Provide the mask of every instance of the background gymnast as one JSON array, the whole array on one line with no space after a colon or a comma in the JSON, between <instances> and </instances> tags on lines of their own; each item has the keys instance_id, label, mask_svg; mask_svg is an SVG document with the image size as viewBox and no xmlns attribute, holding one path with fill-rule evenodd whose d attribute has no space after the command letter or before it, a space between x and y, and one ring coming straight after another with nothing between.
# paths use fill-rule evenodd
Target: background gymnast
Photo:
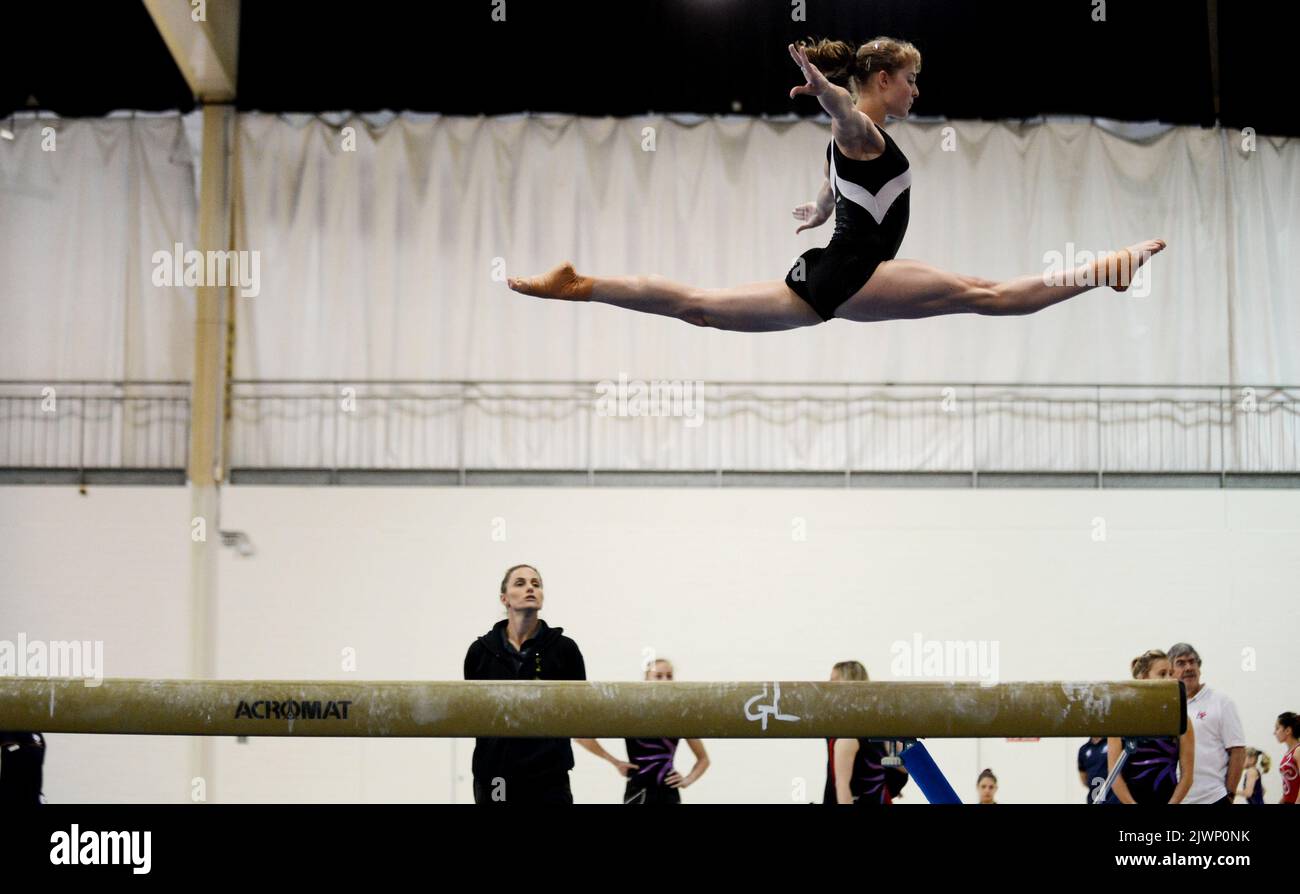
<instances>
[{"instance_id":1,"label":"background gymnast","mask_svg":"<svg viewBox=\"0 0 1300 894\"><path fill-rule=\"evenodd\" d=\"M1113 784L1113 791L1121 804L1181 804L1193 784L1195 759L1195 733L1189 717L1186 733L1180 736L1146 737L1139 739L1136 750L1130 755ZM1174 678L1169 656L1161 650L1150 650L1130 662L1133 679L1148 680ZM1122 737L1109 737L1108 752L1108 773L1112 771L1124 749Z\"/></svg>"},{"instance_id":2,"label":"background gymnast","mask_svg":"<svg viewBox=\"0 0 1300 894\"><path fill-rule=\"evenodd\" d=\"M1263 805L1265 794L1263 780L1263 774L1270 770L1271 760L1268 754L1252 747L1247 747L1245 752L1246 758L1241 787L1235 795L1234 803L1257 805Z\"/></svg>"},{"instance_id":3,"label":"background gymnast","mask_svg":"<svg viewBox=\"0 0 1300 894\"><path fill-rule=\"evenodd\" d=\"M908 772L901 767L888 767L883 762L888 752L885 742L864 738L827 738L827 754L826 777L822 803L827 805L848 804L867 806L890 804L900 797L901 790L908 780ZM857 661L840 661L831 668L830 682L853 681L866 681L870 678L864 665Z\"/></svg>"},{"instance_id":4,"label":"background gymnast","mask_svg":"<svg viewBox=\"0 0 1300 894\"><path fill-rule=\"evenodd\" d=\"M694 767L685 777L673 766L679 738L654 738L625 738L628 761L621 761L601 746L597 740L580 738L573 740L595 755L611 763L627 781L623 797L623 804L681 804L680 791L696 782L710 766L711 762L702 741L689 737L685 740L695 756ZM675 671L671 662L659 657L645 669L644 679L649 682L670 682L674 680Z\"/></svg>"},{"instance_id":5,"label":"background gymnast","mask_svg":"<svg viewBox=\"0 0 1300 894\"><path fill-rule=\"evenodd\" d=\"M1283 784L1283 792L1278 804L1295 804L1300 803L1300 749L1300 716L1293 712L1287 711L1278 716L1274 731L1277 741L1285 746L1286 750L1281 759L1279 768Z\"/></svg>"},{"instance_id":6,"label":"background gymnast","mask_svg":"<svg viewBox=\"0 0 1300 894\"><path fill-rule=\"evenodd\" d=\"M996 796L998 788L998 779L990 768L984 768L977 778L977 805L997 805Z\"/></svg>"},{"instance_id":7,"label":"background gymnast","mask_svg":"<svg viewBox=\"0 0 1300 894\"><path fill-rule=\"evenodd\" d=\"M814 325L835 317L860 322L919 318L945 314L1022 315L1032 313L1104 284L1124 292L1138 268L1166 245L1162 239L1140 242L1075 269L1073 279L1030 275L1001 282L947 272L919 261L894 259L908 224L911 175L908 159L883 129L887 117L906 118L919 93L916 83L922 60L919 51L908 42L881 36L855 49L843 41L791 44L788 50L807 81L789 94L815 96L830 117L832 138L827 148L826 179L816 200L794 208L799 231L822 224L835 212L835 230L828 246L803 252L783 281L764 281L728 288L697 288L658 276L596 277L579 275L569 261L538 277L507 279L510 289L543 298L598 302L684 320L694 325L737 331L776 331Z\"/></svg>"}]
</instances>

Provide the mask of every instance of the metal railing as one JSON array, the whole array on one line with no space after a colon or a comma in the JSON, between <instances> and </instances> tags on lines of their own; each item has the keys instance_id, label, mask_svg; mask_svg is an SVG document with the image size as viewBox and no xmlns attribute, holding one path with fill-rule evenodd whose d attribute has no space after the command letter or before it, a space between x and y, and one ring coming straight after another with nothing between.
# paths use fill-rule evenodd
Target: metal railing
<instances>
[{"instance_id":1,"label":"metal railing","mask_svg":"<svg viewBox=\"0 0 1300 894\"><path fill-rule=\"evenodd\" d=\"M1300 387L967 384L753 383L664 383L668 400L641 407L609 400L618 382L259 380L232 383L232 469L449 470L462 482L474 470L606 472L816 473L831 474L898 473L1157 474L1214 475L1300 473Z\"/></svg>"},{"instance_id":2,"label":"metal railing","mask_svg":"<svg viewBox=\"0 0 1300 894\"><path fill-rule=\"evenodd\" d=\"M83 472L93 469L117 469L183 470L186 465L190 431L190 384L182 381L156 381L148 382L69 380L25 381L0 380L0 469L59 469Z\"/></svg>"},{"instance_id":3,"label":"metal railing","mask_svg":"<svg viewBox=\"0 0 1300 894\"><path fill-rule=\"evenodd\" d=\"M1300 471L1300 386L1051 385L948 383L890 384L794 382L639 382L622 378L616 382L239 380L231 383L228 464L236 479L279 471L320 472L331 483L347 472L437 472L441 483L474 483L479 472L564 473L555 483L590 483L608 475L812 475L830 483L872 480L872 476L983 476L1012 475L1112 477L1126 475L1217 476L1220 485L1231 475L1297 475ZM190 426L189 384L184 382L0 381L0 469L185 469Z\"/></svg>"}]
</instances>

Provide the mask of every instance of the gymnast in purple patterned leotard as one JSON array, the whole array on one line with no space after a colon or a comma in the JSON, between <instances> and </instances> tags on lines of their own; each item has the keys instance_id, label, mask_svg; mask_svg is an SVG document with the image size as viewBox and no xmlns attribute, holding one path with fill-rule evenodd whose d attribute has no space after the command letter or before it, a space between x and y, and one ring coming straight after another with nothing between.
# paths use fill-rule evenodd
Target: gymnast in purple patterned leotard
<instances>
[{"instance_id":1,"label":"gymnast in purple patterned leotard","mask_svg":"<svg viewBox=\"0 0 1300 894\"><path fill-rule=\"evenodd\" d=\"M1160 737L1145 737L1137 740L1135 750L1129 754L1119 776L1114 783L1112 791L1122 804L1175 804L1181 802L1191 787L1195 752L1194 733L1189 721L1187 731L1180 736ZM1150 650L1130 662L1133 679L1168 679L1171 675L1171 665L1167 655L1161 650ZM1112 771L1120 755L1124 753L1124 743L1120 738L1110 737L1108 745L1108 770Z\"/></svg>"},{"instance_id":2,"label":"gymnast in purple patterned leotard","mask_svg":"<svg viewBox=\"0 0 1300 894\"><path fill-rule=\"evenodd\" d=\"M620 760L606 750L594 739L574 739L576 743L590 752L614 765L627 780L623 800L625 804L681 804L680 790L694 783L709 767L710 761L701 741L697 739L685 739L697 759L689 774L682 775L675 768L674 759L679 739L658 737L626 738L627 761ZM673 664L661 657L650 664L645 673L645 680L649 682L672 681L674 677Z\"/></svg>"}]
</instances>

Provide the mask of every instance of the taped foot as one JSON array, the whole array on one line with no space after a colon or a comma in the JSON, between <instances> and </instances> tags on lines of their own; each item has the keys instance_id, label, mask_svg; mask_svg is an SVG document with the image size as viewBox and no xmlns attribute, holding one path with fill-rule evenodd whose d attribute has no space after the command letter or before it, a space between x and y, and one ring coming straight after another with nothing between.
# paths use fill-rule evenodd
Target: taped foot
<instances>
[{"instance_id":1,"label":"taped foot","mask_svg":"<svg viewBox=\"0 0 1300 894\"><path fill-rule=\"evenodd\" d=\"M586 301L590 299L592 288L591 278L578 275L571 262L565 262L545 274L528 278L507 278L507 284L512 290L525 294L545 298L576 301Z\"/></svg>"},{"instance_id":2,"label":"taped foot","mask_svg":"<svg viewBox=\"0 0 1300 894\"><path fill-rule=\"evenodd\" d=\"M1161 239L1152 239L1129 246L1098 260L1096 269L1098 285L1107 285L1121 293L1127 290L1136 276L1138 269L1158 253L1166 248L1166 242Z\"/></svg>"}]
</instances>

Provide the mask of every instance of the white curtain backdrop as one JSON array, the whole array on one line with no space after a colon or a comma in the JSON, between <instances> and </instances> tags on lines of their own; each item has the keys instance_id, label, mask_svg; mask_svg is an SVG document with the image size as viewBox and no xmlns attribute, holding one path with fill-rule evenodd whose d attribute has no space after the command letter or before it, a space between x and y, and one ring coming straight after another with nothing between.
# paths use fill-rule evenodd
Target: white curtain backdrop
<instances>
[{"instance_id":1,"label":"white curtain backdrop","mask_svg":"<svg viewBox=\"0 0 1300 894\"><path fill-rule=\"evenodd\" d=\"M1300 381L1295 283L1288 259L1300 254L1300 209L1295 201L1300 141L1263 141L1254 152L1238 151L1236 133L1167 127L1142 140L1122 138L1093 123L893 123L890 131L913 163L912 221L899 255L994 279L1042 271L1045 251L1108 250L1152 235L1167 238L1171 249L1154 261L1149 298L1097 291L1025 318L957 317L867 325L839 322L788 333L753 335L701 330L684 323L602 306L574 306L515 295L496 277L534 273L566 258L591 274L655 273L708 287L782 278L796 254L829 238L831 225L795 236L790 208L816 196L829 129L825 123L723 118L694 121L537 116L485 119L401 116L376 127L354 118L355 151L344 150L345 130L326 121L250 114L240 117L241 247L262 251L262 294L239 302L238 378L405 378L616 379L620 371L634 377L718 380L1135 382L1140 384Z\"/></svg>"},{"instance_id":2,"label":"white curtain backdrop","mask_svg":"<svg viewBox=\"0 0 1300 894\"><path fill-rule=\"evenodd\" d=\"M1250 147L1240 134L1228 135L1223 142L1228 179L1229 206L1224 217L1231 222L1231 242L1226 255L1231 287L1233 368L1240 380L1293 384L1300 381L1300 288L1297 284L1297 267L1300 256L1300 140L1260 137Z\"/></svg>"},{"instance_id":3,"label":"white curtain backdrop","mask_svg":"<svg viewBox=\"0 0 1300 894\"><path fill-rule=\"evenodd\" d=\"M0 141L0 378L7 379L188 380L193 371L194 289L154 287L151 280L153 254L178 243L194 248L197 231L194 152L183 118L168 116L91 119L18 118L4 123L16 139Z\"/></svg>"},{"instance_id":4,"label":"white curtain backdrop","mask_svg":"<svg viewBox=\"0 0 1300 894\"><path fill-rule=\"evenodd\" d=\"M503 277L538 272L566 258L594 275L655 273L708 287L782 278L797 253L828 240L831 225L795 236L791 208L817 193L829 129L824 122L685 117L614 120L551 115L477 118L407 115L360 118L244 114L236 140L237 248L260 253L258 295L237 299L235 377L333 381L309 401L236 399L233 465L390 468L987 469L1287 470L1295 467L1294 403L1243 407L1225 430L1219 405L1104 409L1099 433L1090 390L1074 404L1039 407L1018 397L999 420L937 410L942 384L976 383L1300 384L1300 317L1294 265L1300 251L1300 142L1197 129L1093 123L893 123L890 130L914 165L911 225L900 255L992 279L1043 271L1045 252L1108 250L1153 235L1169 239L1170 249L1153 261L1148 297L1098 290L1027 317L962 316L866 325L840 321L788 333L731 334L604 306L542 301L510 292ZM199 116L116 116L99 120L17 119L0 155L0 378L188 379L192 373L194 291L152 285L153 253L195 247ZM595 418L587 394L554 402L519 391L434 386L405 402L364 390L361 413L338 413L339 386L365 379L616 381L698 381L710 390L710 426L698 430L671 419ZM145 457L131 439L172 444L178 422L166 415L103 416L127 434L99 436L71 415L43 413L34 384L0 405L0 465L61 465L91 456ZM828 405L808 386L788 390L789 402L755 404L718 396L728 381L933 383L900 404Z\"/></svg>"},{"instance_id":5,"label":"white curtain backdrop","mask_svg":"<svg viewBox=\"0 0 1300 894\"><path fill-rule=\"evenodd\" d=\"M795 236L789 210L817 193L828 129L824 122L722 119L396 116L377 126L354 118L356 151L344 151L342 128L317 118L241 115L237 164L240 247L261 252L261 293L239 301L236 375L241 378L616 379L620 372L647 379L866 381L978 381L1295 384L1300 378L1300 311L1292 268L1300 250L1300 141L1262 138L1248 149L1238 133L1163 127L1141 141L1118 136L1093 123L893 123L890 130L913 163L912 222L900 255L995 279L1041 270L1047 251L1106 249L1157 234L1170 240L1170 250L1154 262L1149 298L1098 291L1024 318L958 317L868 325L834 322L802 331L757 335L715 332L603 306L572 306L515 295L497 277L539 271L567 257L592 274L654 273L711 287L782 277L796 254L829 238L830 225ZM184 379L192 370L193 291L151 285L152 253L195 238L194 140L181 118L171 116L70 120L21 118L9 124L17 139L0 141L0 378ZM45 126L56 129L56 151L41 150Z\"/></svg>"}]
</instances>

